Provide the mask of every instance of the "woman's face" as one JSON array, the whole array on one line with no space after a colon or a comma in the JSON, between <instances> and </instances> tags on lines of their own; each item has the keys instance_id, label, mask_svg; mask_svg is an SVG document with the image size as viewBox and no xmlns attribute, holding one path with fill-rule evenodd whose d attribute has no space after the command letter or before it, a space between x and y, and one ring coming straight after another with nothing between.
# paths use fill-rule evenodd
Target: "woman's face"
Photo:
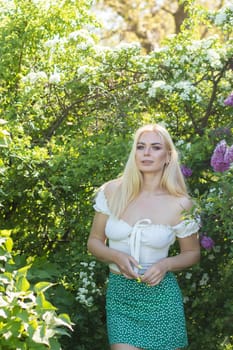
<instances>
[{"instance_id":1,"label":"woman's face","mask_svg":"<svg viewBox=\"0 0 233 350\"><path fill-rule=\"evenodd\" d=\"M165 164L169 161L168 156L168 152L164 143L163 139L160 135L153 131L144 131L140 136L137 142L135 160L136 158L136 164L139 170L144 173L158 173L163 171Z\"/></svg>"}]
</instances>

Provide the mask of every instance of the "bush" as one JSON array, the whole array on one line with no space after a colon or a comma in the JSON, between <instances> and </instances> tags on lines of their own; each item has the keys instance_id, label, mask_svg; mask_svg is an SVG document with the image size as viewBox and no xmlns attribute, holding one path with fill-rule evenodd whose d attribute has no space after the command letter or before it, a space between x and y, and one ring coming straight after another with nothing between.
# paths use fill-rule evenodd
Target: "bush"
<instances>
[{"instance_id":1,"label":"bush","mask_svg":"<svg viewBox=\"0 0 233 350\"><path fill-rule=\"evenodd\" d=\"M67 314L63 314L57 315L55 307L46 299L44 293L52 285L46 282L39 282L32 289L27 278L27 272L30 268L30 264L19 269L15 269L13 258L11 254L12 246L12 241L10 237L2 237L0 239L0 350L45 350L47 349L58 350L62 349L59 342L59 337L63 335L69 335L68 330L72 331L70 319Z\"/></svg>"}]
</instances>

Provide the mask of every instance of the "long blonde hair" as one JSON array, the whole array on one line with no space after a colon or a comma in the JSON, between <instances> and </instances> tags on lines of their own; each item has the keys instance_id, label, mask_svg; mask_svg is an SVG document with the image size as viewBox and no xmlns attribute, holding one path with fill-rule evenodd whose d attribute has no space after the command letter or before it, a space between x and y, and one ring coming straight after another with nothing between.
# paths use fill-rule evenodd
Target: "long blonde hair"
<instances>
[{"instance_id":1,"label":"long blonde hair","mask_svg":"<svg viewBox=\"0 0 233 350\"><path fill-rule=\"evenodd\" d=\"M171 137L167 130L162 126L158 124L149 124L139 128L134 135L134 141L126 164L124 169L123 174L120 178L120 182L116 189L109 200L109 206L113 215L119 218L127 206L139 193L141 189L143 181L143 177L136 164L135 155L138 141L142 133L150 131L153 131L161 137L164 142L166 148L169 155L169 161L164 168L160 183L160 186L170 194L179 197L188 195L184 178L180 169L178 158L178 154Z\"/></svg>"}]
</instances>

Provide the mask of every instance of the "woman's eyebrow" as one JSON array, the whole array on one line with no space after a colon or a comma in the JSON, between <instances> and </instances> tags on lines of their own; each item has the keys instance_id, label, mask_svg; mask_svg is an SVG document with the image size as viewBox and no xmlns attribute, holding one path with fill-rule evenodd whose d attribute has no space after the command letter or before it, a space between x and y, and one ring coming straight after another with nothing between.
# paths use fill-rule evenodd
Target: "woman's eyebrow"
<instances>
[{"instance_id":1,"label":"woman's eyebrow","mask_svg":"<svg viewBox=\"0 0 233 350\"><path fill-rule=\"evenodd\" d=\"M163 145L159 142L154 142L152 143L150 144L152 145ZM137 142L137 144L140 144L145 145L146 143L142 141L141 142Z\"/></svg>"}]
</instances>

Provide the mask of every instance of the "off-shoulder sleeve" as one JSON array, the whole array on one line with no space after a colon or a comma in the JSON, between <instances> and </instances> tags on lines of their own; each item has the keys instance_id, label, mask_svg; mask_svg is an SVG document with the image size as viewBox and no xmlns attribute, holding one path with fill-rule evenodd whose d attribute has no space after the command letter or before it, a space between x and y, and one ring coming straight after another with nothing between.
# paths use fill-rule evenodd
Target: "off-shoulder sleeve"
<instances>
[{"instance_id":1,"label":"off-shoulder sleeve","mask_svg":"<svg viewBox=\"0 0 233 350\"><path fill-rule=\"evenodd\" d=\"M109 209L108 206L107 200L104 193L104 189L100 189L97 194L95 198L95 202L93 206L96 211L104 214L109 215L111 214Z\"/></svg>"},{"instance_id":2,"label":"off-shoulder sleeve","mask_svg":"<svg viewBox=\"0 0 233 350\"><path fill-rule=\"evenodd\" d=\"M188 219L190 220L184 220L177 225L173 227L175 234L178 238L184 238L189 236L197 232L199 232L198 231L200 227L200 223L198 220L192 219Z\"/></svg>"}]
</instances>

